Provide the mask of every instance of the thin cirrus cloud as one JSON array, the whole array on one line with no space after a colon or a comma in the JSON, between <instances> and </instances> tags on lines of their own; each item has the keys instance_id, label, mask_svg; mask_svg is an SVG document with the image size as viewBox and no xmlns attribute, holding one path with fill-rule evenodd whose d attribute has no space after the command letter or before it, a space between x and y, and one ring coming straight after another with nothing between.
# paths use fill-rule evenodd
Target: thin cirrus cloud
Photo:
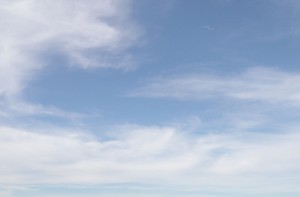
<instances>
[{"instance_id":1,"label":"thin cirrus cloud","mask_svg":"<svg viewBox=\"0 0 300 197\"><path fill-rule=\"evenodd\" d=\"M138 182L142 184L155 184L170 188L180 184L182 190L196 190L200 187L212 188L216 191L224 189L235 191L237 186L243 192L275 192L270 186L281 192L287 192L298 191L297 182L297 177L291 178L293 172L299 171L300 154L298 153L300 136L298 132L290 132L270 134L246 133L241 134L233 133L208 134L197 136L189 135L179 127L167 126L163 127L134 125L124 125L116 127L108 133L108 137L100 137L88 132L61 131L58 127L56 132L47 133L40 131L32 131L2 126L0 130L0 136L1 148L0 152L1 162L1 172L0 182L3 187L12 187L28 185L41 185L45 184L56 185L79 185L116 184ZM274 181L270 180L269 176L275 177Z\"/></svg>"},{"instance_id":2,"label":"thin cirrus cloud","mask_svg":"<svg viewBox=\"0 0 300 197\"><path fill-rule=\"evenodd\" d=\"M0 33L0 76L1 80L0 89L0 95L10 96L20 92L26 86L26 82L31 79L32 75L38 70L47 65L47 58L45 54L57 52L69 59L69 63L84 68L98 67L119 68L127 69L133 66L130 56L121 52L134 43L139 34L138 28L133 23L129 16L131 0L120 1L108 0L102 1L92 0L87 3L79 0L53 1L47 0L43 1L33 0L17 0L9 1L1 0L0 5L0 25L3 27Z\"/></svg>"},{"instance_id":3,"label":"thin cirrus cloud","mask_svg":"<svg viewBox=\"0 0 300 197\"><path fill-rule=\"evenodd\" d=\"M296 73L291 73L264 67L255 67L247 70L243 72L230 75L212 75L198 74L184 75L172 77L153 78L150 83L130 93L130 96L140 97L161 98L172 98L182 100L200 100L218 98L226 98L240 100L246 100L261 101L270 103L285 102L289 102L293 104L300 104L300 74Z\"/></svg>"}]
</instances>

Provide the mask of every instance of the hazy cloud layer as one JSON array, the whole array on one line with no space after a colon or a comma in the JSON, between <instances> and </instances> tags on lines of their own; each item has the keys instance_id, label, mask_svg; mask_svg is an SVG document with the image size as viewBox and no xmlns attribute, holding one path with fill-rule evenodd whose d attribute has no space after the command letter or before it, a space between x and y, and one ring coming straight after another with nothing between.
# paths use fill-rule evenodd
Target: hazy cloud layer
<instances>
[{"instance_id":1,"label":"hazy cloud layer","mask_svg":"<svg viewBox=\"0 0 300 197\"><path fill-rule=\"evenodd\" d=\"M242 133L218 134L207 134L199 136L187 135L185 131L175 127L150 127L134 125L117 126L114 131L110 131L108 136L104 138L98 137L88 132L76 132L64 131L57 129L55 133L34 132L7 127L0 127L1 186L52 184L90 184L136 182L148 184L152 183L170 186L181 185L183 189L195 189L201 186L209 186L232 189L238 187L242 190L249 191L254 188L258 191L269 192L268 186L272 185L279 191L298 191L296 184L297 177L289 179L292 174L299 171L300 154L298 153L300 136L298 131L273 134ZM283 179L270 180L268 176L282 177Z\"/></svg>"}]
</instances>

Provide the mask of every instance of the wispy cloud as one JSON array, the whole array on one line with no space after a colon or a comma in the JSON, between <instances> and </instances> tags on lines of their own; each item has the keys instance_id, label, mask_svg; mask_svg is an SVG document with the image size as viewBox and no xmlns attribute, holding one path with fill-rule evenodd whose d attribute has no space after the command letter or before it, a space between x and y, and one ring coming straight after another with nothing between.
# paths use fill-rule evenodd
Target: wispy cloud
<instances>
[{"instance_id":1,"label":"wispy cloud","mask_svg":"<svg viewBox=\"0 0 300 197\"><path fill-rule=\"evenodd\" d=\"M233 189L239 186L239 190L250 191L254 188L258 191L271 192L267 187L271 185L281 191L299 191L295 181L283 178L299 171L300 154L298 153L300 136L298 132L284 132L275 134L241 133L204 134L199 136L187 134L176 127L165 127L130 125L126 125L117 127L105 137L96 136L88 132L73 132L57 129L57 132L46 133L42 131L32 131L2 126L0 130L1 183L4 186L51 184L91 185L105 183L125 183L138 182L142 184L160 184L170 187L180 184L182 189L195 189L200 186L206 186ZM271 181L268 176L280 176L284 179Z\"/></svg>"},{"instance_id":2,"label":"wispy cloud","mask_svg":"<svg viewBox=\"0 0 300 197\"><path fill-rule=\"evenodd\" d=\"M132 66L130 56L122 53L122 50L133 44L138 36L138 31L135 25L131 21L129 17L130 7L131 0L120 1L104 0L106 1L93 0L88 3L76 0L56 1L16 0L18 1L1 1L0 8L0 25L5 28L1 31L0 36L1 47L0 48L0 76L1 80L0 89L0 94L11 95L23 89L27 81L34 72L47 64L47 58L42 58L48 53L52 53L58 51L69 59L71 64L84 68L97 67L128 68Z\"/></svg>"},{"instance_id":3,"label":"wispy cloud","mask_svg":"<svg viewBox=\"0 0 300 197\"><path fill-rule=\"evenodd\" d=\"M45 116L61 118L65 120L74 121L72 122L77 121L82 119L90 115L75 112L71 111L63 110L54 106L46 106L39 104L35 104L21 100L17 99L12 99L11 97L11 99L3 101L0 105L0 117L12 119L18 117L42 116Z\"/></svg>"},{"instance_id":4,"label":"wispy cloud","mask_svg":"<svg viewBox=\"0 0 300 197\"><path fill-rule=\"evenodd\" d=\"M256 67L258 68L252 68L244 72L227 75L216 75L194 74L181 75L173 77L163 77L155 78L148 84L134 91L130 94L131 96L142 97L165 98L173 98L183 100L199 100L217 98L227 98L239 100L246 100L261 101L271 103L283 102L296 104L300 104L300 74L296 73L291 73L268 68Z\"/></svg>"},{"instance_id":5,"label":"wispy cloud","mask_svg":"<svg viewBox=\"0 0 300 197\"><path fill-rule=\"evenodd\" d=\"M46 66L51 66L48 55L52 54L62 56L69 60L66 66L76 66L84 69L91 68L109 68L128 69L135 66L131 57L126 51L127 48L135 44L136 40L140 33L138 28L130 17L131 4L131 0L118 1L110 0L92 0L87 3L79 0L50 1L50 0L41 1L35 0L17 0L15 1L1 1L0 6L0 25L4 28L0 33L0 100L1 104L0 109L0 113L4 116L9 111L32 114L33 113L60 116L74 116L70 113L53 107L42 106L38 104L32 104L22 100L22 93L27 86L29 81L32 80L37 73Z\"/></svg>"},{"instance_id":6,"label":"wispy cloud","mask_svg":"<svg viewBox=\"0 0 300 197\"><path fill-rule=\"evenodd\" d=\"M202 25L202 29L208 30L209 31L213 31L215 29L213 27L208 25L204 25L203 27Z\"/></svg>"}]
</instances>

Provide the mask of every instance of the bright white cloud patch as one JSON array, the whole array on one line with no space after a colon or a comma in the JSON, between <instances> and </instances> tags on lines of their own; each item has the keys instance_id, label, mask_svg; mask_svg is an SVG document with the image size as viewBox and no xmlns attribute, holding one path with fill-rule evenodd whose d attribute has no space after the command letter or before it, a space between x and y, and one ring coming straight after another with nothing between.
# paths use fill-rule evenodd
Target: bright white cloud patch
<instances>
[{"instance_id":1,"label":"bright white cloud patch","mask_svg":"<svg viewBox=\"0 0 300 197\"><path fill-rule=\"evenodd\" d=\"M128 68L132 66L130 57L121 53L122 49L126 48L132 44L137 36L137 30L131 22L129 18L130 6L131 0L91 0L87 2L78 0L66 0L62 1L54 0L12 0L12 1L0 0L0 25L2 29L0 33L0 95L4 95L9 96L17 93L23 89L33 72L47 64L47 53L57 53L68 58L70 63L83 68L98 67Z\"/></svg>"},{"instance_id":2,"label":"bright white cloud patch","mask_svg":"<svg viewBox=\"0 0 300 197\"><path fill-rule=\"evenodd\" d=\"M231 75L212 75L196 74L171 77L165 77L153 79L151 83L135 91L131 95L136 96L166 98L173 98L185 100L200 100L214 98L230 98L242 100L254 100L268 102L289 102L299 104L300 102L300 74L295 73L291 73L265 68L252 68L245 72Z\"/></svg>"},{"instance_id":3,"label":"bright white cloud patch","mask_svg":"<svg viewBox=\"0 0 300 197\"><path fill-rule=\"evenodd\" d=\"M174 127L155 127L127 126L117 127L114 132L109 132L110 139L102 139L91 134L78 132L63 132L59 134L59 130L54 134L49 134L16 129L7 127L0 127L0 142L1 146L0 153L1 161L0 176L0 182L2 186L33 184L89 184L135 182L147 184L152 183L166 185L170 187L177 185L182 185L182 189L195 188L202 186L208 186L219 187L220 189L238 187L244 191L254 189L269 192L267 186L274 185L279 191L297 190L295 179L285 178L300 170L299 166L300 160L299 147L300 134L295 132L276 134L256 134L252 133L236 134L207 134L199 136L186 135L184 131ZM269 180L268 176L280 176L284 179Z\"/></svg>"}]
</instances>

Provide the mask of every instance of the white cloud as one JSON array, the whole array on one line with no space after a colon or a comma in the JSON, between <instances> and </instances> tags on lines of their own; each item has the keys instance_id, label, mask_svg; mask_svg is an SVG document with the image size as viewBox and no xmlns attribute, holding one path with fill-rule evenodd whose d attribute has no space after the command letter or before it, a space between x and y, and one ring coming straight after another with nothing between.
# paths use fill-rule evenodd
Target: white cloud
<instances>
[{"instance_id":1,"label":"white cloud","mask_svg":"<svg viewBox=\"0 0 300 197\"><path fill-rule=\"evenodd\" d=\"M25 87L26 81L31 79L33 73L47 64L47 58L43 58L48 53L52 53L56 52L69 58L71 63L82 68L99 67L126 68L132 67L130 56L122 54L122 50L133 44L138 34L137 28L131 21L129 17L131 0L92 0L85 2L78 0L65 0L61 1L55 0L12 0L12 1L0 0L0 25L3 27L0 33L0 95L12 95L21 91Z\"/></svg>"},{"instance_id":2,"label":"white cloud","mask_svg":"<svg viewBox=\"0 0 300 197\"><path fill-rule=\"evenodd\" d=\"M0 116L9 118L13 118L19 116L30 116L41 115L52 116L65 119L65 120L76 121L88 116L91 116L91 114L87 115L87 114L73 112L71 111L66 111L53 106L46 106L39 104L35 104L27 102L24 101L20 99L10 98L10 99L1 104L0 105L0 109L3 111L0 111Z\"/></svg>"},{"instance_id":3,"label":"white cloud","mask_svg":"<svg viewBox=\"0 0 300 197\"><path fill-rule=\"evenodd\" d=\"M130 55L126 53L126 49L134 44L140 33L138 28L130 17L132 0L90 0L87 2L79 0L14 0L8 1L4 0L0 0L0 26L3 27L0 33L0 116L5 117L13 116L16 114L26 115L41 114L69 118L73 119L79 115L61 110L54 107L29 103L24 100L22 94L28 84L41 69L52 64L56 64L56 61L50 61L49 57L55 60L55 55L62 56L68 60L68 66L77 66L84 69L89 68L107 68L130 69L135 65Z\"/></svg>"},{"instance_id":4,"label":"white cloud","mask_svg":"<svg viewBox=\"0 0 300 197\"><path fill-rule=\"evenodd\" d=\"M242 100L253 100L273 103L282 102L290 102L296 104L300 104L300 74L280 71L267 68L252 68L243 73L238 73L230 76L222 75L213 75L195 74L172 77L164 77L153 79L153 81L149 84L137 90L130 94L132 96L166 98L174 98L184 100L199 100L215 98L228 98Z\"/></svg>"},{"instance_id":5,"label":"white cloud","mask_svg":"<svg viewBox=\"0 0 300 197\"><path fill-rule=\"evenodd\" d=\"M50 134L42 131L36 132L1 126L0 131L0 182L2 186L14 186L46 184L64 184L89 185L107 183L129 183L136 182L144 184L157 184L163 187L173 187L180 184L182 189L195 189L201 186L217 187L221 190L226 188L232 190L237 187L241 190L246 191L254 190L267 192L278 191L298 191L297 181L300 170L300 154L296 151L300 148L299 143L300 137L299 132L292 132L269 134L246 133L208 134L198 136L186 133L176 127L148 127L135 125L126 125L115 128L114 132L109 132L110 136L100 137L84 132L57 131ZM273 179L269 177L281 177L281 179ZM267 188L273 185L273 189Z\"/></svg>"}]
</instances>

